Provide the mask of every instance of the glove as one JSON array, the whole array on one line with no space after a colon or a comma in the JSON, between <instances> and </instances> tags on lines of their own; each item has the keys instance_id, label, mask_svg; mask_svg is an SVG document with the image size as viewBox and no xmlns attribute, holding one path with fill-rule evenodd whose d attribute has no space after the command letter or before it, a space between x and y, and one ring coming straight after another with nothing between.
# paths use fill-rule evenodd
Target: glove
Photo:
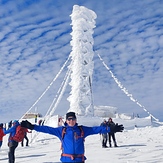
<instances>
[{"instance_id":1,"label":"glove","mask_svg":"<svg viewBox=\"0 0 163 163\"><path fill-rule=\"evenodd\" d=\"M34 129L34 125L30 123L30 122L26 120L27 121L22 121L21 123L21 127L24 127L29 129L32 130Z\"/></svg>"},{"instance_id":2,"label":"glove","mask_svg":"<svg viewBox=\"0 0 163 163\"><path fill-rule=\"evenodd\" d=\"M110 132L114 133L117 132L123 132L124 128L122 124L120 125L116 124L115 126L111 126L110 128Z\"/></svg>"}]
</instances>

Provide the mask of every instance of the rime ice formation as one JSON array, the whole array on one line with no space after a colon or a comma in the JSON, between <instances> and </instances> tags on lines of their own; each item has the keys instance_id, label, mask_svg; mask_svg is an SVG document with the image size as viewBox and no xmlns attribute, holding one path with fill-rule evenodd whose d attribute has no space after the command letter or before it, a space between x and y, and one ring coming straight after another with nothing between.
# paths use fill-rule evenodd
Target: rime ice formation
<instances>
[{"instance_id":1,"label":"rime ice formation","mask_svg":"<svg viewBox=\"0 0 163 163\"><path fill-rule=\"evenodd\" d=\"M68 67L72 70L71 76L71 80L70 84L71 88L70 97L69 95L68 100L70 103L70 107L68 111L73 111L77 113L79 115L84 115L93 116L94 112L93 110L92 97L92 92L91 87L94 64L92 60L94 55L93 48L94 41L92 36L93 32L93 28L95 28L95 20L97 16L96 16L95 12L86 8L82 6L75 5L74 7L73 5L73 11L71 15L70 14L72 21L72 29L71 36L72 34L72 39L70 43L72 47L71 58L72 56L72 62L70 66Z\"/></svg>"}]
</instances>

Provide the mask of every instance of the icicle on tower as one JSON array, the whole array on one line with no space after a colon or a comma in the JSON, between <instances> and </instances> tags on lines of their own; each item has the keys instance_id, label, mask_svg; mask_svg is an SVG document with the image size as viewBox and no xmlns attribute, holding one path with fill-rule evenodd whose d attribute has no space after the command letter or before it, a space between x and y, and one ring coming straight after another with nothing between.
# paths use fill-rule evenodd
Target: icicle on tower
<instances>
[{"instance_id":1,"label":"icicle on tower","mask_svg":"<svg viewBox=\"0 0 163 163\"><path fill-rule=\"evenodd\" d=\"M92 81L92 76L93 72L94 64L92 60L94 55L93 48L94 41L92 36L93 32L93 28L95 28L95 20L97 16L96 16L95 12L86 8L82 6L75 5L74 7L73 5L73 11L71 15L72 24L72 39L70 43L72 47L72 50L70 55L72 59L71 65L69 67L71 70L71 80L69 84L70 84L71 88L70 97L69 95L68 100L70 103L70 107L68 111L73 111L77 113L78 115L87 116L93 116L94 114L94 110L92 96L92 87L91 89Z\"/></svg>"}]
</instances>

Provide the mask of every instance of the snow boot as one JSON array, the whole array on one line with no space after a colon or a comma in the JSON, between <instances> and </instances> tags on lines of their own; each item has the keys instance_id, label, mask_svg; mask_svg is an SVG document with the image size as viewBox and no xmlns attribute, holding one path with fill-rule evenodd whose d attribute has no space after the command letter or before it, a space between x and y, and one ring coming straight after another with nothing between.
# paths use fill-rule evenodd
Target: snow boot
<instances>
[{"instance_id":1,"label":"snow boot","mask_svg":"<svg viewBox=\"0 0 163 163\"><path fill-rule=\"evenodd\" d=\"M103 148L107 148L109 147L105 144L103 144L102 146Z\"/></svg>"},{"instance_id":2,"label":"snow boot","mask_svg":"<svg viewBox=\"0 0 163 163\"><path fill-rule=\"evenodd\" d=\"M114 147L118 147L115 141L114 146Z\"/></svg>"}]
</instances>

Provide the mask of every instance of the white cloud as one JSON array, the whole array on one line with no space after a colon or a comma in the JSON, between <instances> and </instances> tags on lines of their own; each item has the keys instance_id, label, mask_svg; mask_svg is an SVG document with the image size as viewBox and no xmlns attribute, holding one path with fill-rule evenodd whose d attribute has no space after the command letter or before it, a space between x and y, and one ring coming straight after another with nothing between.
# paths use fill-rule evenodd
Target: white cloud
<instances>
[{"instance_id":1,"label":"white cloud","mask_svg":"<svg viewBox=\"0 0 163 163\"><path fill-rule=\"evenodd\" d=\"M50 82L57 73L67 58L71 51L70 41L71 39L71 20L69 16L72 12L73 5L78 3L95 11L97 15L96 24L94 31L94 49L98 51L106 63L111 69L116 76L129 91L151 112L160 118L162 117L160 111L162 108L163 103L162 99L163 95L162 86L162 54L163 48L162 25L162 2L153 0L147 1L136 1L132 0L129 2L126 0L122 2L118 0L107 3L107 1L99 2L90 1L88 2L81 2L71 1L70 3L65 2L54 2L53 0L27 3L18 0L15 2L10 1L4 4L0 3L1 9L0 27L1 31L0 36L0 92L0 119L3 121L10 120L11 116L3 112L10 110L14 119L22 116L46 88ZM94 101L95 105L110 105L117 106L120 112L138 112L142 109L129 100L121 91L114 82L109 73L102 64L95 54L94 59L95 65L93 85ZM45 113L45 108L48 108L52 99L62 80L61 77L54 85L53 90L49 93L45 99L44 104L39 104L38 110ZM59 107L64 109L64 104L68 105L66 99Z\"/></svg>"}]
</instances>

